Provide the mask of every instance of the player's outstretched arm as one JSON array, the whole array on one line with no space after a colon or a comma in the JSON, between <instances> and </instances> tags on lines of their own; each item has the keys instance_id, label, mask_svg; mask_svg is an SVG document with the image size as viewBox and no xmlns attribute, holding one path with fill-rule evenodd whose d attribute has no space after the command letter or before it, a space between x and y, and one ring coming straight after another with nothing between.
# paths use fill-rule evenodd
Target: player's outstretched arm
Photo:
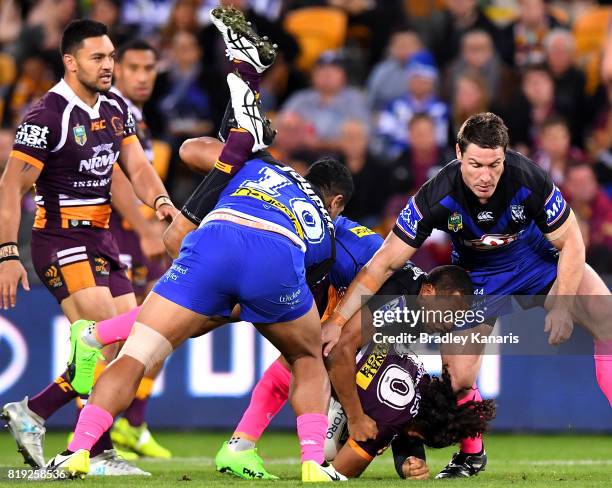
<instances>
[{"instance_id":1,"label":"player's outstretched arm","mask_svg":"<svg viewBox=\"0 0 612 488\"><path fill-rule=\"evenodd\" d=\"M120 153L120 163L130 180L137 196L147 205L156 210L158 218L170 222L178 212L172 203L162 182L152 166L147 159L143 149L139 141L135 141L122 145Z\"/></svg>"},{"instance_id":2,"label":"player's outstretched arm","mask_svg":"<svg viewBox=\"0 0 612 488\"><path fill-rule=\"evenodd\" d=\"M205 174L210 172L214 167L216 162L219 158L223 148L224 144L216 138L210 137L200 137L188 139L184 141L179 150L179 155L181 159L192 171Z\"/></svg>"},{"instance_id":3,"label":"player's outstretched arm","mask_svg":"<svg viewBox=\"0 0 612 488\"><path fill-rule=\"evenodd\" d=\"M26 291L29 287L26 270L18 259L17 238L21 214L21 199L37 180L41 170L25 162L10 156L0 182L0 304L5 310L16 305L16 294L19 280Z\"/></svg>"},{"instance_id":4,"label":"player's outstretched arm","mask_svg":"<svg viewBox=\"0 0 612 488\"><path fill-rule=\"evenodd\" d=\"M574 302L585 268L585 246L578 223L572 211L568 219L559 229L546 235L549 241L560 251L557 269L557 276L554 294L558 297L555 301L545 320L545 332L550 332L549 339L550 344L557 345L569 339L573 330L573 324L571 312Z\"/></svg>"},{"instance_id":5,"label":"player's outstretched arm","mask_svg":"<svg viewBox=\"0 0 612 488\"><path fill-rule=\"evenodd\" d=\"M362 344L361 313L356 313L343 328L338 344L326 359L326 364L329 376L337 397L347 415L349 431L352 438L357 441L364 441L375 438L378 432L376 422L364 413L359 398L355 381L356 369L355 356ZM369 314L368 310L361 310L365 314Z\"/></svg>"},{"instance_id":6,"label":"player's outstretched arm","mask_svg":"<svg viewBox=\"0 0 612 488\"><path fill-rule=\"evenodd\" d=\"M397 270L403 267L406 262L413 256L417 249L407 244L391 231L380 248L370 261L362 268L353 281L332 315L324 323L323 332L324 356L327 356L338 341L341 329L346 323L380 288L387 279Z\"/></svg>"},{"instance_id":7,"label":"player's outstretched arm","mask_svg":"<svg viewBox=\"0 0 612 488\"><path fill-rule=\"evenodd\" d=\"M117 164L113 169L112 185L111 187L113 207L113 211L117 210L122 217L126 219L140 238L140 245L145 255L149 259L154 259L163 257L166 253L165 247L160 234L147 218L145 218L140 210L140 203L129 180Z\"/></svg>"}]
</instances>

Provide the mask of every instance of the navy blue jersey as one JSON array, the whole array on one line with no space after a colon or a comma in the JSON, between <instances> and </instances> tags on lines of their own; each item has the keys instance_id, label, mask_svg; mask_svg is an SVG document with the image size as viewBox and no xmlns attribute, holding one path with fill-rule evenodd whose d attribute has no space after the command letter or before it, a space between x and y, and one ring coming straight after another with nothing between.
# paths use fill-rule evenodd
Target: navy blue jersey
<instances>
[{"instance_id":1,"label":"navy blue jersey","mask_svg":"<svg viewBox=\"0 0 612 488\"><path fill-rule=\"evenodd\" d=\"M471 190L464 183L460 171L461 162L457 160L450 162L433 178L424 184L415 196L410 199L400 215L393 230L395 234L412 247L418 248L435 228L447 232L451 238L454 250L454 262L469 269L505 266L514 262L526 252L531 252L535 249L544 254L553 249L543 235L557 230L570 216L570 208L549 175L531 161L517 152L508 150L505 157L504 170L494 193L487 203L481 204Z\"/></svg>"}]
</instances>

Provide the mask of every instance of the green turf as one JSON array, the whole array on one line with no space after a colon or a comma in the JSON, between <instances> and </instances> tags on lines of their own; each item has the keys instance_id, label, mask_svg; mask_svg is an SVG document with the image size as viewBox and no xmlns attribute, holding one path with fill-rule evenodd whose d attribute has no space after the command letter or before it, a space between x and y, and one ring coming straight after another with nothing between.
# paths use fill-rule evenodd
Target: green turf
<instances>
[{"instance_id":1,"label":"green turf","mask_svg":"<svg viewBox=\"0 0 612 488\"><path fill-rule=\"evenodd\" d=\"M467 480L447 480L434 482L454 485L508 487L524 486L547 487L612 487L612 442L609 436L534 436L493 434L485 440L490 462L487 470L477 477ZM228 436L218 433L170 433L158 432L157 439L174 452L175 458L167 461L140 460L136 464L154 474L149 478L91 478L71 482L93 486L142 487L197 486L251 486L250 482L216 473L212 461L217 449ZM264 436L259 447L260 453L266 462L270 472L281 477L284 481L256 482L261 486L285 487L299 484L298 446L295 436L291 434L270 433ZM384 486L400 486L407 482L396 477L391 457L388 453L376 459L360 480L351 481L365 487L380 486L380 480L384 480ZM7 480L7 469L24 467L8 433L0 433L0 486L14 486L20 483L16 480ZM446 464L454 450L428 450L428 461L432 475ZM65 448L66 434L48 433L46 444L46 457Z\"/></svg>"}]
</instances>

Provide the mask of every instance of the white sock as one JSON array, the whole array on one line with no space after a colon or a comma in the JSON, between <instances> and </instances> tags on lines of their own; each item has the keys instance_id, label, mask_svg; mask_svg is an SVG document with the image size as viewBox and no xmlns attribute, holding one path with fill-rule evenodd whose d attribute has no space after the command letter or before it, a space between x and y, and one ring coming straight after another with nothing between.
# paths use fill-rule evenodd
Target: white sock
<instances>
[{"instance_id":1,"label":"white sock","mask_svg":"<svg viewBox=\"0 0 612 488\"><path fill-rule=\"evenodd\" d=\"M228 443L229 449L235 452L238 452L253 449L255 448L255 442L241 437L232 437Z\"/></svg>"}]
</instances>

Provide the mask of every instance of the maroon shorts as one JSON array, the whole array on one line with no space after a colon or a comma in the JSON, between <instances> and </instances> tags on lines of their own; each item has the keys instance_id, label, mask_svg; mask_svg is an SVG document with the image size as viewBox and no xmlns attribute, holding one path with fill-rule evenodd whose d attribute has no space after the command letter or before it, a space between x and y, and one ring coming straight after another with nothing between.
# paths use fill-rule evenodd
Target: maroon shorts
<instances>
[{"instance_id":1,"label":"maroon shorts","mask_svg":"<svg viewBox=\"0 0 612 488\"><path fill-rule=\"evenodd\" d=\"M110 230L116 240L118 247L120 260L128 268L128 276L131 280L134 291L137 295L144 295L148 282L157 281L166 271L170 264L165 260L149 260L143 253L140 246L140 241L138 236L134 231L125 229L122 225L121 219L113 212L110 222Z\"/></svg>"},{"instance_id":2,"label":"maroon shorts","mask_svg":"<svg viewBox=\"0 0 612 488\"><path fill-rule=\"evenodd\" d=\"M77 228L75 229L33 229L31 248L32 259L35 270L40 279L60 303L71 294L82 289L97 286L108 287L114 297L134 292L126 273L126 268L120 261L118 248L114 238L109 230L94 228Z\"/></svg>"}]
</instances>

